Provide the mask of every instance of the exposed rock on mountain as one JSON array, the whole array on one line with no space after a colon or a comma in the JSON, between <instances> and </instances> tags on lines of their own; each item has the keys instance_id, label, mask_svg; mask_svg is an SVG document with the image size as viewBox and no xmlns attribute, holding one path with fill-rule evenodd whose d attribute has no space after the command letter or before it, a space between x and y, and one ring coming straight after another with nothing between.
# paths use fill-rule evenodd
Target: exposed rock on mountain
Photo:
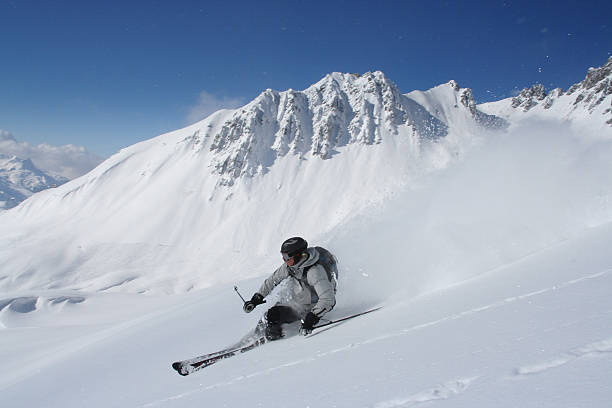
<instances>
[{"instance_id":1,"label":"exposed rock on mountain","mask_svg":"<svg viewBox=\"0 0 612 408\"><path fill-rule=\"evenodd\" d=\"M294 91L278 92L268 89L246 106L236 111L231 118L224 122L219 130L205 136L212 139L209 149L214 153L213 166L215 172L221 176L223 185L232 185L235 179L243 175L253 175L267 170L276 159L290 153L304 158L306 154L323 159L328 159L334 155L339 147L354 144L370 145L380 143L386 134L397 135L403 129L416 143L420 140L434 140L447 134L448 126L411 99L401 94L396 85L385 77L381 71L358 76L351 74L332 73L304 91Z\"/></svg>"},{"instance_id":2,"label":"exposed rock on mountain","mask_svg":"<svg viewBox=\"0 0 612 408\"><path fill-rule=\"evenodd\" d=\"M543 85L539 84L524 89L515 97L500 101L480 105L481 110L513 120L535 116L544 118L561 119L568 122L588 122L588 126L604 129L612 125L612 56L604 65L598 68L590 68L584 80L571 86L567 91L557 88L547 93ZM528 115L520 115L524 112Z\"/></svg>"}]
</instances>

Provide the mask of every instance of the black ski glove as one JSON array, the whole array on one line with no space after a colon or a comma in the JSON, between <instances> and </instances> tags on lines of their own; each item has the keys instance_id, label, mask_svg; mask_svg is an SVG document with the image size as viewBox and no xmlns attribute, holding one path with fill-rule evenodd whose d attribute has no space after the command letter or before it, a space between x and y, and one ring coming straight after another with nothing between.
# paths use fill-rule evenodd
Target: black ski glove
<instances>
[{"instance_id":1,"label":"black ski glove","mask_svg":"<svg viewBox=\"0 0 612 408\"><path fill-rule=\"evenodd\" d=\"M246 313L250 313L254 310L256 306L261 304L266 303L263 296L259 293L255 293L252 297L251 300L244 303L243 309Z\"/></svg>"},{"instance_id":2,"label":"black ski glove","mask_svg":"<svg viewBox=\"0 0 612 408\"><path fill-rule=\"evenodd\" d=\"M314 327L319 321L321 319L311 312L310 312L302 319L301 324L300 334L304 336L308 335L308 334L312 333Z\"/></svg>"}]
</instances>

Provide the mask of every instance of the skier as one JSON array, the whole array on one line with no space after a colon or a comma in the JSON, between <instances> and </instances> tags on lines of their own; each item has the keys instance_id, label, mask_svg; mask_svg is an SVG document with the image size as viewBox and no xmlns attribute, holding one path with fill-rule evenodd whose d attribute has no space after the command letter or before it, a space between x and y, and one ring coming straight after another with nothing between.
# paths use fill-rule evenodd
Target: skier
<instances>
[{"instance_id":1,"label":"skier","mask_svg":"<svg viewBox=\"0 0 612 408\"><path fill-rule=\"evenodd\" d=\"M336 303L335 295L336 291L336 258L328 251L320 247L308 247L307 241L300 237L286 239L281 246L281 252L284 262L270 277L265 280L260 288L244 306L244 311L249 313L258 305L265 303L264 298L270 294L274 288L286 279L291 279L293 287L287 300L279 302L268 310L258 325L258 331L262 331L267 340L276 340L284 337L282 329L283 324L296 322L301 320L300 334L305 335L310 334L323 315L332 310Z\"/></svg>"},{"instance_id":2,"label":"skier","mask_svg":"<svg viewBox=\"0 0 612 408\"><path fill-rule=\"evenodd\" d=\"M290 295L269 309L257 325L257 327L237 344L223 350L172 363L172 368L184 377L223 360L249 351L269 341L284 337L282 325L301 321L300 334L305 335L311 333L323 315L331 310L335 305L336 282L338 276L337 261L334 255L324 248L318 246L310 248L303 238L295 237L287 240L280 246L284 262L262 285L249 301L244 301L244 312L251 313L256 306L265 303L264 298L270 294L274 288L286 280L290 285ZM381 306L318 325L320 327L334 324L379 310ZM242 297L235 286L236 293Z\"/></svg>"}]
</instances>

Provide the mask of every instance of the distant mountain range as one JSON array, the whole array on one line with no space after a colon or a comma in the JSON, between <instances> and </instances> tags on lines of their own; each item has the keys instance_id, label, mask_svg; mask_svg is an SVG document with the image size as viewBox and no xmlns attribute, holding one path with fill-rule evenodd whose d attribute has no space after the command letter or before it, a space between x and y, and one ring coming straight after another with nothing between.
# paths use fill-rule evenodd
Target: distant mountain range
<instances>
[{"instance_id":1,"label":"distant mountain range","mask_svg":"<svg viewBox=\"0 0 612 408\"><path fill-rule=\"evenodd\" d=\"M11 208L17 205L22 201L33 194L51 187L56 187L68 181L68 179L60 176L52 176L37 168L30 159L23 160L15 156L10 157L0 154L0 209L6 209Z\"/></svg>"},{"instance_id":2,"label":"distant mountain range","mask_svg":"<svg viewBox=\"0 0 612 408\"><path fill-rule=\"evenodd\" d=\"M55 146L45 143L34 145L18 141L10 132L0 129L0 210L14 207L28 197L37 192L50 187L59 185L69 180L83 175L102 162L101 158L87 151L82 147L71 145Z\"/></svg>"}]
</instances>

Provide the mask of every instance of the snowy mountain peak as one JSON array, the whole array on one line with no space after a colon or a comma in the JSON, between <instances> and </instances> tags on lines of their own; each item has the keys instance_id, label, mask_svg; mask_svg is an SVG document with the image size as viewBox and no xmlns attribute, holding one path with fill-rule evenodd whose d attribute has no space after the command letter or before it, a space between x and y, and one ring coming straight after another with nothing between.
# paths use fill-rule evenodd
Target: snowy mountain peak
<instances>
[{"instance_id":1,"label":"snowy mountain peak","mask_svg":"<svg viewBox=\"0 0 612 408\"><path fill-rule=\"evenodd\" d=\"M528 88L524 88L517 96L500 101L484 104L479 107L490 113L506 118L512 119L528 113L525 117L538 116L551 116L560 117L567 121L584 122L585 125L602 130L607 129L612 125L612 56L604 65L598 68L590 68L584 80L571 86L566 92L559 88L547 92L541 83Z\"/></svg>"},{"instance_id":2,"label":"snowy mountain peak","mask_svg":"<svg viewBox=\"0 0 612 408\"><path fill-rule=\"evenodd\" d=\"M521 108L525 112L537 105L542 101L547 98L547 94L544 86L540 84L536 84L530 88L524 88L516 97L512 98L512 108ZM553 99L549 98L544 104L544 108L548 109L552 104Z\"/></svg>"},{"instance_id":3,"label":"snowy mountain peak","mask_svg":"<svg viewBox=\"0 0 612 408\"><path fill-rule=\"evenodd\" d=\"M599 88L606 87L609 83L612 76L612 55L606 63L602 66L598 68L589 68L587 75L585 79L582 84L585 89L590 89L598 85L599 85Z\"/></svg>"},{"instance_id":4,"label":"snowy mountain peak","mask_svg":"<svg viewBox=\"0 0 612 408\"><path fill-rule=\"evenodd\" d=\"M0 154L0 160L3 160L3 168L10 171L21 170L38 171L38 170L30 159L23 160L14 155L9 156Z\"/></svg>"},{"instance_id":5,"label":"snowy mountain peak","mask_svg":"<svg viewBox=\"0 0 612 408\"><path fill-rule=\"evenodd\" d=\"M369 84L375 83L380 84L386 83L389 86L397 87L392 81L388 79L382 71L374 71L372 72L367 72L363 74L353 73L332 72L328 74L323 78L311 87L319 88L327 84L335 83L344 89L348 83L364 88Z\"/></svg>"},{"instance_id":6,"label":"snowy mountain peak","mask_svg":"<svg viewBox=\"0 0 612 408\"><path fill-rule=\"evenodd\" d=\"M450 86L450 88L456 92L460 91L461 88L460 87L458 83L454 80L450 80L446 85ZM443 86L445 85L441 85L439 86Z\"/></svg>"},{"instance_id":7,"label":"snowy mountain peak","mask_svg":"<svg viewBox=\"0 0 612 408\"><path fill-rule=\"evenodd\" d=\"M52 177L36 167L30 159L21 159L14 155L10 156L0 154L0 209L12 208L31 195L42 190L65 183L67 179L56 177Z\"/></svg>"},{"instance_id":8,"label":"snowy mountain peak","mask_svg":"<svg viewBox=\"0 0 612 408\"><path fill-rule=\"evenodd\" d=\"M585 79L581 82L573 86L567 91L567 95L576 95L573 105L583 104L587 108L589 112L593 112L595 108L602 104L612 93L612 57L610 57L606 64L598 68L590 68ZM608 117L606 123L612 125L612 103L608 103L608 108L606 112Z\"/></svg>"},{"instance_id":9,"label":"snowy mountain peak","mask_svg":"<svg viewBox=\"0 0 612 408\"><path fill-rule=\"evenodd\" d=\"M233 185L237 178L265 172L277 159L288 154L295 154L301 158L314 157L327 160L334 155L339 147L355 144L370 145L380 143L386 135L396 135L402 133L418 142L423 139L435 139L447 135L447 125L427 112L423 107L401 94L397 86L379 71L362 74L331 73L304 91L289 90L281 93L270 89L263 92L254 100L242 108L234 111L219 127L207 128L211 141L207 148L214 153L212 168L220 176L222 185Z\"/></svg>"},{"instance_id":10,"label":"snowy mountain peak","mask_svg":"<svg viewBox=\"0 0 612 408\"><path fill-rule=\"evenodd\" d=\"M575 105L583 104L591 112L604 101L606 97L612 94L612 56L602 67L596 68L589 68L586 78L581 82L575 84L566 92L559 88L547 93L543 85L537 84L529 88L524 88L517 97L512 98L512 107L522 109L525 113L535 106L540 105L545 109L549 109L559 97L565 95L569 96L576 95L572 103Z\"/></svg>"},{"instance_id":11,"label":"snowy mountain peak","mask_svg":"<svg viewBox=\"0 0 612 408\"><path fill-rule=\"evenodd\" d=\"M422 106L431 114L451 128L475 131L483 129L502 129L507 127L507 123L502 119L493 115L488 115L478 109L472 90L469 88L461 88L456 81L452 80L444 84L439 85L427 91L414 91L405 95Z\"/></svg>"}]
</instances>

